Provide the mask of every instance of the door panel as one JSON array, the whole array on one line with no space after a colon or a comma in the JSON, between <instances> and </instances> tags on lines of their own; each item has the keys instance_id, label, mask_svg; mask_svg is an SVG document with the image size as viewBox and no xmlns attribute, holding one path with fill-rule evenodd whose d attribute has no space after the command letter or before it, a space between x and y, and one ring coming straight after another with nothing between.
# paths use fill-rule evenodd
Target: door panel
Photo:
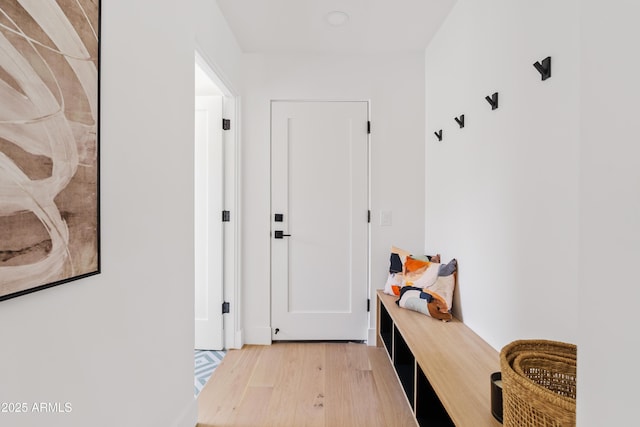
<instances>
[{"instance_id":1,"label":"door panel","mask_svg":"<svg viewBox=\"0 0 640 427\"><path fill-rule=\"evenodd\" d=\"M367 216L368 198L367 163L368 137L367 132L368 106L366 102L305 102L273 101L272 106L272 321L274 340L366 339L366 323L368 229ZM279 239L275 238L275 230L291 235ZM282 222L276 221L276 214L282 214Z\"/></svg>"},{"instance_id":2,"label":"door panel","mask_svg":"<svg viewBox=\"0 0 640 427\"><path fill-rule=\"evenodd\" d=\"M197 96L195 110L195 210L195 254L196 258L195 273L195 348L205 350L221 350L223 346L223 322L221 309L223 300L223 231L221 217L223 202L223 139L221 126L222 112L222 96Z\"/></svg>"}]
</instances>

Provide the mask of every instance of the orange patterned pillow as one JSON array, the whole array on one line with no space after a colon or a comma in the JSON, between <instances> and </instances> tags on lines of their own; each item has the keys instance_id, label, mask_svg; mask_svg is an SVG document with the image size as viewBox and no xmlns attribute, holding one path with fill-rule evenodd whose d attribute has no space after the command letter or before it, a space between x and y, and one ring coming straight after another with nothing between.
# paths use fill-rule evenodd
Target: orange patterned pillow
<instances>
[{"instance_id":1,"label":"orange patterned pillow","mask_svg":"<svg viewBox=\"0 0 640 427\"><path fill-rule=\"evenodd\" d=\"M423 287L423 292L428 293L442 302L446 307L446 311L450 311L452 307L453 298L456 282L456 273L446 276L439 276L431 285Z\"/></svg>"},{"instance_id":2,"label":"orange patterned pillow","mask_svg":"<svg viewBox=\"0 0 640 427\"><path fill-rule=\"evenodd\" d=\"M400 288L404 286L404 265L410 254L409 252L392 245L390 257L389 274L384 289L384 293L391 295L399 295Z\"/></svg>"},{"instance_id":3,"label":"orange patterned pillow","mask_svg":"<svg viewBox=\"0 0 640 427\"><path fill-rule=\"evenodd\" d=\"M389 274L384 290L386 294L399 296L401 288L405 286L427 287L433 285L438 275L438 268L439 264L415 257L411 256L409 252L394 246L391 250Z\"/></svg>"}]
</instances>

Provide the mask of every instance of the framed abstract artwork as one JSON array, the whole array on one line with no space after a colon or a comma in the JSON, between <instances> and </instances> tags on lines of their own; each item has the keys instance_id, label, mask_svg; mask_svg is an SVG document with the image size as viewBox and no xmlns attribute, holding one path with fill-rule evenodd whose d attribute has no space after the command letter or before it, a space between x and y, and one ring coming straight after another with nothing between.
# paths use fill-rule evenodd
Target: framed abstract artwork
<instances>
[{"instance_id":1,"label":"framed abstract artwork","mask_svg":"<svg viewBox=\"0 0 640 427\"><path fill-rule=\"evenodd\" d=\"M100 0L1 0L0 5L0 301L100 273L99 183L100 179L99 140Z\"/></svg>"}]
</instances>

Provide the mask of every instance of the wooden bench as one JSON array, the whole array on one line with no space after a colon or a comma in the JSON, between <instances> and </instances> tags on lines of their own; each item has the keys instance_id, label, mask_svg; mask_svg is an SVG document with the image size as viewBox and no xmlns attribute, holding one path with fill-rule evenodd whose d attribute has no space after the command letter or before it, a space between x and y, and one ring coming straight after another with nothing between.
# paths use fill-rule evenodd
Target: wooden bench
<instances>
[{"instance_id":1,"label":"wooden bench","mask_svg":"<svg viewBox=\"0 0 640 427\"><path fill-rule=\"evenodd\" d=\"M499 353L456 318L447 323L428 317L423 314L399 307L395 302L397 298L377 290L377 345L385 347L419 425L424 426L450 426L465 427L502 426L491 414L490 383L490 373L500 371Z\"/></svg>"}]
</instances>

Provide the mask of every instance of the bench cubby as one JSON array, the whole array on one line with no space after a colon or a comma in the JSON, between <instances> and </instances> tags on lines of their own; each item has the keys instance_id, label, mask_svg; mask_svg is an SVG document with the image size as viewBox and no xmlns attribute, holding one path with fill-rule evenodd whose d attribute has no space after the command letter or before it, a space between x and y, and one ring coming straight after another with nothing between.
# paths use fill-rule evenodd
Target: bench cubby
<instances>
[{"instance_id":1,"label":"bench cubby","mask_svg":"<svg viewBox=\"0 0 640 427\"><path fill-rule=\"evenodd\" d=\"M500 370L498 352L460 321L456 319L446 323L413 311L401 308L395 304L397 297L384 294L380 289L377 293L377 345L384 347L395 370L419 426L440 427L458 426L464 427L502 426L491 414L490 389L490 374Z\"/></svg>"}]
</instances>

